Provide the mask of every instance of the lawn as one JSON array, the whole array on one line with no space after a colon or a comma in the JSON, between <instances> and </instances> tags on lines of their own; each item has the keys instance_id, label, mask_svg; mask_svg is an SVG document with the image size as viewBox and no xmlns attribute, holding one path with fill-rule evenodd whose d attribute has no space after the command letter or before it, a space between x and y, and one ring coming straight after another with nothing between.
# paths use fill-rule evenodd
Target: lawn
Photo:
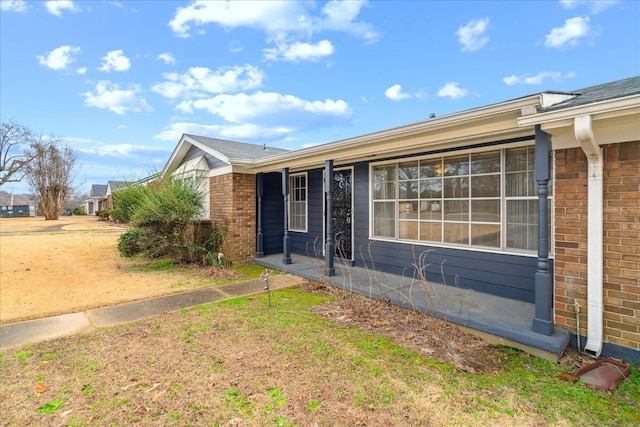
<instances>
[{"instance_id":1,"label":"lawn","mask_svg":"<svg viewBox=\"0 0 640 427\"><path fill-rule=\"evenodd\" d=\"M272 293L271 306L265 294L199 306L139 322L89 332L3 352L0 359L1 390L0 413L4 425L112 425L313 426L435 426L502 425L525 426L626 426L640 425L640 375L638 370L612 394L590 389L586 384L561 381L558 376L568 368L507 348L486 348L481 354L494 359L491 368L466 370L437 356L443 345L432 351L427 341L417 342L416 331L407 329L415 315L379 302L372 303L315 284ZM438 340L456 333L452 326L440 323L441 329L450 328ZM461 351L473 347L469 342L453 340Z\"/></svg>"}]
</instances>

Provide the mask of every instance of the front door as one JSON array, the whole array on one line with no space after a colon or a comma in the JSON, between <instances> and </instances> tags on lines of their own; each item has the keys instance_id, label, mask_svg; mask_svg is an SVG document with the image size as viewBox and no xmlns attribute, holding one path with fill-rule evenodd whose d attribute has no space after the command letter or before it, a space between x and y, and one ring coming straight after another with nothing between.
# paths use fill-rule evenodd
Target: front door
<instances>
[{"instance_id":1,"label":"front door","mask_svg":"<svg viewBox=\"0 0 640 427\"><path fill-rule=\"evenodd\" d=\"M332 197L332 225L334 233L334 239L335 255L352 261L352 169L334 170L334 189Z\"/></svg>"}]
</instances>

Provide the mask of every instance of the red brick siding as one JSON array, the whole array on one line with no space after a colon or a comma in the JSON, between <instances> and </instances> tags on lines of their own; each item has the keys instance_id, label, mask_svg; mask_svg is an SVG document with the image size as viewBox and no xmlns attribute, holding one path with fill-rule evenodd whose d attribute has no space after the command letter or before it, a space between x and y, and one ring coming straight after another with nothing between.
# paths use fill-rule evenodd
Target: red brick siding
<instances>
[{"instance_id":1,"label":"red brick siding","mask_svg":"<svg viewBox=\"0 0 640 427\"><path fill-rule=\"evenodd\" d=\"M603 298L604 305L603 322L604 341L635 349L640 348L640 141L608 145L603 148L604 157L603 206ZM555 218L555 321L558 326L576 332L575 298L581 306L581 334L587 335L587 253L588 249L587 234L587 159L580 148L556 151Z\"/></svg>"},{"instance_id":2,"label":"red brick siding","mask_svg":"<svg viewBox=\"0 0 640 427\"><path fill-rule=\"evenodd\" d=\"M255 254L256 210L255 176L247 174L233 173L210 178L210 213L211 221L219 227L223 226L227 227L227 237L223 251L226 259L236 263L242 263L250 261Z\"/></svg>"}]
</instances>

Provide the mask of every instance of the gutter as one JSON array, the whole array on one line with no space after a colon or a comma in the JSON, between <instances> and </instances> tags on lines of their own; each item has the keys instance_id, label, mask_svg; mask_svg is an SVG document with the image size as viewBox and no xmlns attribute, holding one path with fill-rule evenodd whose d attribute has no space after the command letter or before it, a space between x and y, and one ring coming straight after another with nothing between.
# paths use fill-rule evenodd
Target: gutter
<instances>
[{"instance_id":1,"label":"gutter","mask_svg":"<svg viewBox=\"0 0 640 427\"><path fill-rule=\"evenodd\" d=\"M591 115L581 115L574 118L574 129L575 137L587 157L588 165L588 214L587 223L588 227L587 236L587 302L588 318L587 341L584 351L594 357L598 357L602 351L603 331L603 199L603 166L604 162L602 150L595 140L593 132Z\"/></svg>"}]
</instances>

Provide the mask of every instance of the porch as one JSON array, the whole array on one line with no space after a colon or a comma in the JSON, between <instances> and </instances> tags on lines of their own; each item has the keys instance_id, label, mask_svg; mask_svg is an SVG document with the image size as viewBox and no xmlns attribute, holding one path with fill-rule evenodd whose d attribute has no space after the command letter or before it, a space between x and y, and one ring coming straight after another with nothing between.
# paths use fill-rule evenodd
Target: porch
<instances>
[{"instance_id":1,"label":"porch","mask_svg":"<svg viewBox=\"0 0 640 427\"><path fill-rule=\"evenodd\" d=\"M464 330L494 343L513 347L552 361L557 361L567 347L570 337L568 331L556 327L550 336L532 331L532 323L535 316L535 305L533 304L436 283L427 282L419 277L389 274L370 268L354 267L335 258L335 276L323 275L325 259L293 254L289 264L283 263L283 254L274 254L254 259L254 263L316 281L326 283L350 292L356 292L378 300L386 299L395 305L418 311L458 325Z\"/></svg>"}]
</instances>

